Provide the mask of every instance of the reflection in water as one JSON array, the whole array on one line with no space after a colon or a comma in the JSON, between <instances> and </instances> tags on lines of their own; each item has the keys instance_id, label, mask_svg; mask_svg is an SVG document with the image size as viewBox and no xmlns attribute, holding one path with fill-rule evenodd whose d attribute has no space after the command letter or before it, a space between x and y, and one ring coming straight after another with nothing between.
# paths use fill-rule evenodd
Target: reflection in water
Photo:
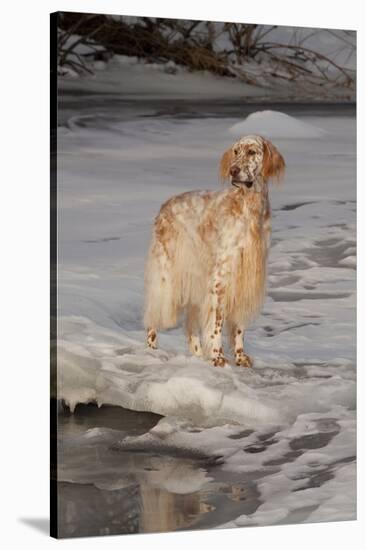
<instances>
[{"instance_id":1,"label":"reflection in water","mask_svg":"<svg viewBox=\"0 0 366 550\"><path fill-rule=\"evenodd\" d=\"M254 482L238 480L228 481L219 467L195 458L171 456L148 452L125 452L113 450L114 444L128 435L144 433L156 424L160 417L149 413L138 413L115 407L97 407L91 405L78 407L74 415L62 413L59 420L58 507L60 537L68 537L147 532L160 532L209 527L213 527L235 518L244 513L253 513L260 503Z\"/></svg>"},{"instance_id":2,"label":"reflection in water","mask_svg":"<svg viewBox=\"0 0 366 550\"><path fill-rule=\"evenodd\" d=\"M178 529L190 527L196 518L209 511L215 507L202 500L202 495L199 491L186 495L171 493L163 489L149 486L147 483L140 485L141 509L140 532L151 532L174 531Z\"/></svg>"}]
</instances>

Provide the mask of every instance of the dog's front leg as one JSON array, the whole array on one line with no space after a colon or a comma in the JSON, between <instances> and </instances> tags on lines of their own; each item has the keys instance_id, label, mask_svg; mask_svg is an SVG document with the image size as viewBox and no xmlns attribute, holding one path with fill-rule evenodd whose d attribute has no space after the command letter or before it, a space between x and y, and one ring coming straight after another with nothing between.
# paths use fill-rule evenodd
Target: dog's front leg
<instances>
[{"instance_id":1,"label":"dog's front leg","mask_svg":"<svg viewBox=\"0 0 366 550\"><path fill-rule=\"evenodd\" d=\"M224 355L222 344L222 333L225 311L225 296L228 274L229 258L224 255L217 257L208 290L208 298L206 302L204 337L205 348L209 358L214 366L223 367L228 363Z\"/></svg>"},{"instance_id":2,"label":"dog's front leg","mask_svg":"<svg viewBox=\"0 0 366 550\"><path fill-rule=\"evenodd\" d=\"M235 362L237 366L252 367L253 363L250 357L245 353L244 346L244 326L240 325L233 324L231 328L231 341L233 348L235 356Z\"/></svg>"}]
</instances>

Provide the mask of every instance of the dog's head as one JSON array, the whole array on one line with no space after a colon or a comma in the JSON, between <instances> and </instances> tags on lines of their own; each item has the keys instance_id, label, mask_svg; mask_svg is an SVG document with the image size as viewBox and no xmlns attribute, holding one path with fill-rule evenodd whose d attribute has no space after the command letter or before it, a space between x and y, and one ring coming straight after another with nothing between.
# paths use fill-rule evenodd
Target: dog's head
<instances>
[{"instance_id":1,"label":"dog's head","mask_svg":"<svg viewBox=\"0 0 366 550\"><path fill-rule=\"evenodd\" d=\"M271 178L278 180L282 177L285 169L285 162L282 156L274 145L269 141L260 136L245 136L233 144L223 155L220 164L220 175L223 180L229 180L232 185L257 191L261 191L263 185Z\"/></svg>"}]
</instances>

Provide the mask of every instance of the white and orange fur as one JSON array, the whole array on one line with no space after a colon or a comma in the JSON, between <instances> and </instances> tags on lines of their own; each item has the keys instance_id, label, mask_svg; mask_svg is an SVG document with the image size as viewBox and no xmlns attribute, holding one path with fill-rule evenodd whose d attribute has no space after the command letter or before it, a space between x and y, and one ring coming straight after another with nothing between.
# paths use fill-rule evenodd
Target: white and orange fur
<instances>
[{"instance_id":1,"label":"white and orange fur","mask_svg":"<svg viewBox=\"0 0 366 550\"><path fill-rule=\"evenodd\" d=\"M155 220L152 239L145 271L145 307L144 324L147 331L147 343L150 348L157 348L157 330L175 327L182 312L186 314L186 330L190 349L193 354L207 358L216 366L224 366L227 362L223 352L222 331L225 322L234 352L236 365L252 367L252 360L244 351L244 331L259 312L265 294L266 268L271 230L271 216L267 183L272 178L279 180L285 169L284 159L271 142L259 136L246 136L237 141L223 156L220 163L220 176L231 183L230 187L220 191L199 191L187 192L173 197L163 204Z\"/></svg>"}]
</instances>

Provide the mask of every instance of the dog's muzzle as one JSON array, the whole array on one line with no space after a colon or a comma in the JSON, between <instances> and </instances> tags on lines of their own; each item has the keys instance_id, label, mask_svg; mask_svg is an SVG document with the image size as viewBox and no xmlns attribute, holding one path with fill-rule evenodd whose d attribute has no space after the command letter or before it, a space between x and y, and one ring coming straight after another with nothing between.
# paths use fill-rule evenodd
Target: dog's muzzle
<instances>
[{"instance_id":1,"label":"dog's muzzle","mask_svg":"<svg viewBox=\"0 0 366 550\"><path fill-rule=\"evenodd\" d=\"M252 187L254 182L252 178L251 180L249 174L247 174L247 178L246 180L237 178L241 176L240 175L241 169L236 165L232 166L231 166L230 170L231 180L231 184L237 187L244 185L248 188Z\"/></svg>"},{"instance_id":2,"label":"dog's muzzle","mask_svg":"<svg viewBox=\"0 0 366 550\"><path fill-rule=\"evenodd\" d=\"M244 185L248 188L251 188L253 185L253 180L240 181L238 180L233 180L232 179L231 184L234 185L234 186L239 188L239 187Z\"/></svg>"}]
</instances>

